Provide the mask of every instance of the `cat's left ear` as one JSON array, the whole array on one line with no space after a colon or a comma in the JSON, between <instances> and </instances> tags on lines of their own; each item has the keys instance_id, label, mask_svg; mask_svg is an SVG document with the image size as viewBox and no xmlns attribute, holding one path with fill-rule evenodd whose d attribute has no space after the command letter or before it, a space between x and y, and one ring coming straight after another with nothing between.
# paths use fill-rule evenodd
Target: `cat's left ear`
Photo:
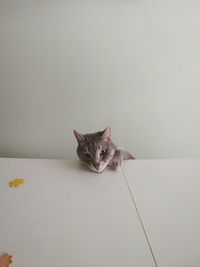
<instances>
[{"instance_id":1,"label":"cat's left ear","mask_svg":"<svg viewBox=\"0 0 200 267\"><path fill-rule=\"evenodd\" d=\"M123 159L126 160L136 159L130 154L130 153L124 150L122 150Z\"/></svg>"},{"instance_id":2,"label":"cat's left ear","mask_svg":"<svg viewBox=\"0 0 200 267\"><path fill-rule=\"evenodd\" d=\"M111 129L112 128L108 127L103 131L102 138L104 141L109 141L111 137Z\"/></svg>"},{"instance_id":3,"label":"cat's left ear","mask_svg":"<svg viewBox=\"0 0 200 267\"><path fill-rule=\"evenodd\" d=\"M84 142L85 140L84 136L76 131L77 130L73 130L75 136L78 143Z\"/></svg>"}]
</instances>

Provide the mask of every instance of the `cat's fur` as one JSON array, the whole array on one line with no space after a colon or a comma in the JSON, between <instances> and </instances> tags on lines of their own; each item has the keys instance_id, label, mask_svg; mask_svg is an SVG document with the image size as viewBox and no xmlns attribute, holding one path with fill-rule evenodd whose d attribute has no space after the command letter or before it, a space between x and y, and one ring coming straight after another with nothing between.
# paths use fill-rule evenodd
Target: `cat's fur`
<instances>
[{"instance_id":1,"label":"cat's fur","mask_svg":"<svg viewBox=\"0 0 200 267\"><path fill-rule=\"evenodd\" d=\"M78 143L77 152L79 159L83 162L93 171L99 173L103 171L107 166L113 170L120 170L122 166L124 160L135 159L130 153L119 148L115 146L111 139L111 128L107 127L105 130L94 133L88 134L81 134L74 130L74 134Z\"/></svg>"}]
</instances>

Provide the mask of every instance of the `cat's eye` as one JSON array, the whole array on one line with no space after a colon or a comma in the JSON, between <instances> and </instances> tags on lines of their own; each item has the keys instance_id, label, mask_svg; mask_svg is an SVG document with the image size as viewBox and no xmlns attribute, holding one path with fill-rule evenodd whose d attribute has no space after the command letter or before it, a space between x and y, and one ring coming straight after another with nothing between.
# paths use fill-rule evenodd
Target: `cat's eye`
<instances>
[{"instance_id":1,"label":"cat's eye","mask_svg":"<svg viewBox=\"0 0 200 267\"><path fill-rule=\"evenodd\" d=\"M106 152L106 150L102 150L100 154L100 156L103 156L101 157L105 156Z\"/></svg>"}]
</instances>

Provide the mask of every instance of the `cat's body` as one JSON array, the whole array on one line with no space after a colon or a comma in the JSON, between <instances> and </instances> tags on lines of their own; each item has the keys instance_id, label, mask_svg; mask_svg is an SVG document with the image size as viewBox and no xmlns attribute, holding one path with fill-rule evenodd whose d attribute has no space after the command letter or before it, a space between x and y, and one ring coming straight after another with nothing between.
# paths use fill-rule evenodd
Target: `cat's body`
<instances>
[{"instance_id":1,"label":"cat's body","mask_svg":"<svg viewBox=\"0 0 200 267\"><path fill-rule=\"evenodd\" d=\"M111 168L113 170L120 170L122 166L124 160L134 159L134 157L129 153L117 147L111 140L111 130L108 126L105 130L94 133L88 134L81 134L74 130L74 133L78 143L77 152L79 159L87 165L92 171L100 173L107 167Z\"/></svg>"}]
</instances>

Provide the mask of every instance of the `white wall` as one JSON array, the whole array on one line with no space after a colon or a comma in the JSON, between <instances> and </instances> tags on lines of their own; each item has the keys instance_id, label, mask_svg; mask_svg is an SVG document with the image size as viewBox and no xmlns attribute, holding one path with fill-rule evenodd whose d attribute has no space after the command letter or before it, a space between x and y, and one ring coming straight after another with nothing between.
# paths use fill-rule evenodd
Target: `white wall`
<instances>
[{"instance_id":1,"label":"white wall","mask_svg":"<svg viewBox=\"0 0 200 267\"><path fill-rule=\"evenodd\" d=\"M113 128L113 139L117 144L130 150L138 158L182 158L200 157L200 124L199 120L200 110L200 1L158 1L141 0L89 1L39 0L35 1L19 0L0 0L0 156L18 157L75 158L76 143L72 133L73 128L83 132L91 132L102 129L109 124Z\"/></svg>"}]
</instances>

